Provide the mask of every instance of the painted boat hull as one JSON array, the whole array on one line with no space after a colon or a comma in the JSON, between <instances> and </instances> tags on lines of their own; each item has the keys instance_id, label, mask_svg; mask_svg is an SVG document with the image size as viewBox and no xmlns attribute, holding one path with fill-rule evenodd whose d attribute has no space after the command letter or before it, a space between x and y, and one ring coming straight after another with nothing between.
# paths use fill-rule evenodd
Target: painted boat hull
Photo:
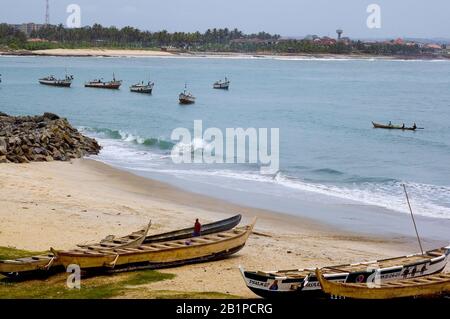
<instances>
[{"instance_id":1,"label":"painted boat hull","mask_svg":"<svg viewBox=\"0 0 450 319\"><path fill-rule=\"evenodd\" d=\"M86 83L84 86L87 88L93 88L110 89L117 90L120 88L121 84L122 83Z\"/></svg>"},{"instance_id":2,"label":"painted boat hull","mask_svg":"<svg viewBox=\"0 0 450 319\"><path fill-rule=\"evenodd\" d=\"M248 288L256 294L264 298L313 298L323 298L328 296L322 292L320 284L314 273L315 269L303 269L305 275L296 277L292 276L278 276L269 272L258 272L241 270L242 275ZM441 248L442 254L434 258L425 258L421 261L410 263L401 264L401 258L408 258L415 255L402 257L398 257L399 263L394 266L386 267L379 269L381 282L393 281L402 279L419 277L438 273L442 272L448 261L450 253L450 245L449 247ZM346 283L369 282L374 279L375 270L368 267L377 265L375 263L360 263L368 269L360 271L348 272L337 272L333 273L332 269L338 269L344 265L326 267L329 273L325 274L327 280ZM383 260L390 261L395 264L397 258Z\"/></svg>"},{"instance_id":3,"label":"painted boat hull","mask_svg":"<svg viewBox=\"0 0 450 319\"><path fill-rule=\"evenodd\" d=\"M205 261L237 252L243 247L252 231L254 224L244 228L215 234L209 236L215 236L217 241L211 241L211 237L203 236L193 238L188 241L171 241L148 245L143 245L133 249L125 249L111 250L107 252L102 251L89 253L73 251L66 251L54 252L62 264L66 267L76 263L83 271L125 269L138 265L150 268L157 268L181 265L188 263Z\"/></svg>"},{"instance_id":4,"label":"painted boat hull","mask_svg":"<svg viewBox=\"0 0 450 319\"><path fill-rule=\"evenodd\" d=\"M374 285L335 282L326 280L318 268L315 273L319 281L324 292L335 297L357 299L381 300L401 298L412 298L444 296L450 293L450 273L445 273L425 276L418 278L412 278L393 282L381 283Z\"/></svg>"},{"instance_id":5,"label":"painted boat hull","mask_svg":"<svg viewBox=\"0 0 450 319\"><path fill-rule=\"evenodd\" d=\"M152 90L154 89L151 88L130 88L130 92L137 93L152 94Z\"/></svg>"},{"instance_id":6,"label":"painted boat hull","mask_svg":"<svg viewBox=\"0 0 450 319\"><path fill-rule=\"evenodd\" d=\"M53 81L39 80L39 83L43 85L59 87L70 87L72 82L66 81Z\"/></svg>"},{"instance_id":7,"label":"painted boat hull","mask_svg":"<svg viewBox=\"0 0 450 319\"><path fill-rule=\"evenodd\" d=\"M219 84L214 84L213 87L215 89L219 89L228 90L229 88L229 83L223 83Z\"/></svg>"},{"instance_id":8,"label":"painted boat hull","mask_svg":"<svg viewBox=\"0 0 450 319\"><path fill-rule=\"evenodd\" d=\"M14 278L24 278L44 276L53 274L64 270L63 266L58 258L51 259L55 256L52 254L44 255L21 258L14 260L8 260L0 261L0 274ZM146 244L156 243L166 241L192 238L194 228L191 227L174 231L153 235L147 235L143 243ZM202 226L202 234L205 235L226 231L231 229L238 225L241 220L241 215L239 214L232 217L212 223L206 224ZM79 247L86 247L90 245L79 245Z\"/></svg>"}]
</instances>

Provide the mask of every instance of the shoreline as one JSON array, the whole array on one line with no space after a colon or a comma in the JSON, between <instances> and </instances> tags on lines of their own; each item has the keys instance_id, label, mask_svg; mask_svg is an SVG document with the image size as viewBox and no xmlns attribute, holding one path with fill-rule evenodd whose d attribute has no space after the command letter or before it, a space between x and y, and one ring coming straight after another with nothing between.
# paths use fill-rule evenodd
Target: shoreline
<instances>
[{"instance_id":1,"label":"shoreline","mask_svg":"<svg viewBox=\"0 0 450 319\"><path fill-rule=\"evenodd\" d=\"M450 57L442 56L391 56L387 55L383 56L377 55L355 54L310 53L305 53L291 54L287 53L255 52L248 53L232 52L194 52L172 51L165 51L145 49L112 49L90 48L88 49L49 49L30 51L25 50L7 51L0 51L0 56L35 56L58 57L105 57L116 58L121 57L125 58L138 57L160 57L211 58L250 58L273 59L300 60L387 60L412 61L416 60L423 61L449 61Z\"/></svg>"},{"instance_id":2,"label":"shoreline","mask_svg":"<svg viewBox=\"0 0 450 319\"><path fill-rule=\"evenodd\" d=\"M291 216L264 209L251 208L189 192L165 183L135 175L94 160L83 159L70 162L59 162L19 164L3 164L0 172L1 198L3 204L0 208L0 246L13 246L17 248L32 250L44 250L52 246L56 248L70 248L77 244L96 241L110 234L121 235L129 233L148 223L149 218L153 221L151 232L155 233L190 226L197 217L204 223L224 218L239 212L243 214L243 224L248 223L254 215L259 217L255 231L242 251L228 259L202 264L195 264L161 271L173 274L177 277L168 281L146 285L148 289L168 289L182 291L214 291L246 297L256 297L246 288L237 268L239 264L248 269L263 269L300 268L361 261L407 254L417 251L417 243L410 238L386 236L379 237L343 231L305 218ZM128 298L139 298L139 291L129 290ZM425 242L425 249L433 248L430 242Z\"/></svg>"}]
</instances>

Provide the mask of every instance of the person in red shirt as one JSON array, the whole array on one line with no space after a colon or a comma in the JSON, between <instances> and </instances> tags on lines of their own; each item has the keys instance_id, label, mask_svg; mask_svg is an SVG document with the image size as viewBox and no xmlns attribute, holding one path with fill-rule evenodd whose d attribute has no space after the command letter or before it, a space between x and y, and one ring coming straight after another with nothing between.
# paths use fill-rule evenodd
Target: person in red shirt
<instances>
[{"instance_id":1,"label":"person in red shirt","mask_svg":"<svg viewBox=\"0 0 450 319\"><path fill-rule=\"evenodd\" d=\"M201 236L201 226L202 228L201 224L200 224L198 219L197 218L194 225L194 229L193 236L196 237Z\"/></svg>"}]
</instances>

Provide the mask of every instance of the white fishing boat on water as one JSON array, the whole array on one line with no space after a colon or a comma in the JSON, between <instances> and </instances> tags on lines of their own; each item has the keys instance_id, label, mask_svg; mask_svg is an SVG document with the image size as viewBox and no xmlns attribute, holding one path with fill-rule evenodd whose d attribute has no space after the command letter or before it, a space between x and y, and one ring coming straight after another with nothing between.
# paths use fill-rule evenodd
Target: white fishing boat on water
<instances>
[{"instance_id":1,"label":"white fishing boat on water","mask_svg":"<svg viewBox=\"0 0 450 319\"><path fill-rule=\"evenodd\" d=\"M146 84L142 81L143 82L135 84L129 87L131 92L140 93L152 94L153 86L154 88L154 83L150 81Z\"/></svg>"},{"instance_id":2,"label":"white fishing boat on water","mask_svg":"<svg viewBox=\"0 0 450 319\"><path fill-rule=\"evenodd\" d=\"M217 81L213 84L213 88L216 89L224 89L228 90L229 89L230 81L229 81L226 76L224 80L221 80Z\"/></svg>"},{"instance_id":3,"label":"white fishing boat on water","mask_svg":"<svg viewBox=\"0 0 450 319\"><path fill-rule=\"evenodd\" d=\"M52 75L39 79L39 83L45 85L60 87L70 87L74 78L73 75L66 75L64 79L57 79L55 76Z\"/></svg>"}]
</instances>

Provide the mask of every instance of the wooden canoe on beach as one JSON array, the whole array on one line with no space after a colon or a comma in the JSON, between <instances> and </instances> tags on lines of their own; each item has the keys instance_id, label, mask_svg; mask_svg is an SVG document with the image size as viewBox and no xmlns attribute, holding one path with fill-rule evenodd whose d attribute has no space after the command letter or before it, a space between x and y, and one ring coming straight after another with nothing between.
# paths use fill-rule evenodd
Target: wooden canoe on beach
<instances>
[{"instance_id":1,"label":"wooden canoe on beach","mask_svg":"<svg viewBox=\"0 0 450 319\"><path fill-rule=\"evenodd\" d=\"M64 270L64 268L58 259L51 253L48 254L28 257L11 260L0 260L0 274L12 277L16 277L42 275L47 275ZM82 248L95 249L99 247L102 249L108 249L122 247L138 246L144 243L149 244L164 241L184 239L192 237L193 231L193 227L183 229L159 234L149 235L142 237L145 232L145 228L130 234L126 236L117 238L113 236L109 236L98 243L92 244L83 244L77 246ZM202 234L206 235L228 230L233 228L238 225L241 220L242 216L239 214L232 217L212 223L206 224L202 226Z\"/></svg>"},{"instance_id":2,"label":"wooden canoe on beach","mask_svg":"<svg viewBox=\"0 0 450 319\"><path fill-rule=\"evenodd\" d=\"M327 280L349 283L367 283L373 281L376 273L379 274L379 278L381 282L395 281L435 274L442 272L446 265L450 254L450 246L416 254L361 263L337 265L321 268L321 271ZM258 295L265 298L309 298L326 297L323 293L319 282L315 275L315 268L307 268L305 269L300 269L273 271L247 271L241 269L242 275L248 288Z\"/></svg>"},{"instance_id":3,"label":"wooden canoe on beach","mask_svg":"<svg viewBox=\"0 0 450 319\"><path fill-rule=\"evenodd\" d=\"M321 285L323 291L328 294L337 297L342 297L354 299L383 299L406 298L431 297L444 296L450 293L450 273L444 273L431 275L420 277L382 283L378 285L369 285L366 283L346 283L327 280L320 269L316 269L316 275Z\"/></svg>"},{"instance_id":4,"label":"wooden canoe on beach","mask_svg":"<svg viewBox=\"0 0 450 319\"><path fill-rule=\"evenodd\" d=\"M21 275L30 274L36 271L41 272L47 272L51 273L50 269L56 272L62 270L61 264L54 254L50 253L49 254L20 258L13 260L0 260L0 273L9 277L17 277ZM108 237L99 243L88 246L99 247L106 249L110 246L124 248L138 246L143 243L152 223L150 222L147 227L128 235L117 239Z\"/></svg>"},{"instance_id":5,"label":"wooden canoe on beach","mask_svg":"<svg viewBox=\"0 0 450 319\"><path fill-rule=\"evenodd\" d=\"M53 253L65 267L73 264L79 265L82 270L125 271L139 269L153 269L176 266L192 263L201 262L222 258L235 253L243 248L256 222L256 218L251 225L243 227L235 228L228 231L181 240L175 240L149 244L144 244L138 247L130 248L123 248L103 250L99 249L92 250L84 248L65 251L57 251L52 249Z\"/></svg>"}]
</instances>

